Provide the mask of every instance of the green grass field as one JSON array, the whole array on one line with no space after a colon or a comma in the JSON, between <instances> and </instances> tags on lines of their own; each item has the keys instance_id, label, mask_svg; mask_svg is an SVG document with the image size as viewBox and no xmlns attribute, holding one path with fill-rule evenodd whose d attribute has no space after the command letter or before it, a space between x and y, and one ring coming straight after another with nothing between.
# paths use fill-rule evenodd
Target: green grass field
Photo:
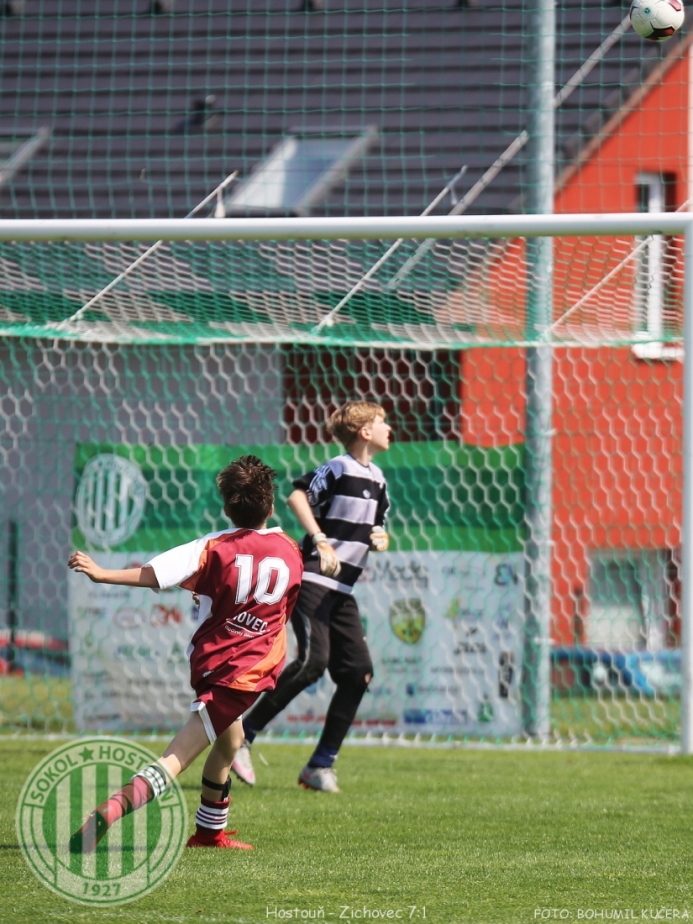
<instances>
[{"instance_id":1,"label":"green grass field","mask_svg":"<svg viewBox=\"0 0 693 924\"><path fill-rule=\"evenodd\" d=\"M608 918L645 920L662 911L658 920L693 920L693 759L622 753L488 751L345 747L339 761L340 795L311 794L296 785L296 776L311 749L297 745L256 745L270 766L256 760L259 782L253 790L236 783L230 822L257 848L254 852L189 850L164 885L139 901L112 909L75 905L56 896L39 883L27 867L17 845L14 818L19 791L30 770L59 743L41 740L0 739L0 758L4 770L0 785L0 920L5 924L70 920L82 922L226 922L278 924L273 910L323 911L325 921L360 920L363 909L402 912L399 919L444 924L463 921L506 924L544 920L602 920ZM192 817L198 801L199 762L181 777ZM560 919L551 909L564 909Z\"/></svg>"}]
</instances>

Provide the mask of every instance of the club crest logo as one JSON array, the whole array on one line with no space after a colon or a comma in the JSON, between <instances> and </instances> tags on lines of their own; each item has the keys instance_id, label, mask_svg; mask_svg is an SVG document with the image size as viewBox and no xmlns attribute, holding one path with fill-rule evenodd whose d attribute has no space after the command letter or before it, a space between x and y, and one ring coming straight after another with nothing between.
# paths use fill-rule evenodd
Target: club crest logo
<instances>
[{"instance_id":1,"label":"club crest logo","mask_svg":"<svg viewBox=\"0 0 693 924\"><path fill-rule=\"evenodd\" d=\"M394 635L401 641L407 644L414 645L418 643L423 634L426 623L426 614L422 601L417 598L395 600L389 609L389 622Z\"/></svg>"},{"instance_id":2,"label":"club crest logo","mask_svg":"<svg viewBox=\"0 0 693 924\"><path fill-rule=\"evenodd\" d=\"M184 795L177 781L173 781L160 798L114 824L93 853L70 853L70 836L79 829L93 809L126 783L140 769L155 762L156 756L140 745L130 741L99 737L81 739L57 749L40 762L26 780L19 799L16 817L17 836L23 856L36 877L53 892L78 903L108 906L118 905L140 898L161 884L175 867L184 848L187 829L187 811Z\"/></svg>"},{"instance_id":3,"label":"club crest logo","mask_svg":"<svg viewBox=\"0 0 693 924\"><path fill-rule=\"evenodd\" d=\"M112 454L100 454L91 459L84 468L76 495L75 508L78 525L88 542L100 548L110 548L126 541L138 530L145 509L147 493L147 485L139 466L128 459Z\"/></svg>"}]
</instances>

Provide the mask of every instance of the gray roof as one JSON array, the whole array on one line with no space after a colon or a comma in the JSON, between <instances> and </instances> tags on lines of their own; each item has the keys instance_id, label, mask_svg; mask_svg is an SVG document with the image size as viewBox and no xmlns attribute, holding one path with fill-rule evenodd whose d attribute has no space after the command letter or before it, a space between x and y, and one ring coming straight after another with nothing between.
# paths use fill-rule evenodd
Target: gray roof
<instances>
[{"instance_id":1,"label":"gray roof","mask_svg":"<svg viewBox=\"0 0 693 924\"><path fill-rule=\"evenodd\" d=\"M519 0L509 0L503 6L483 0L471 9L446 0L326 0L326 12L305 11L298 0L204 0L176 0L172 13L150 14L147 0L114 0L110 4L86 5L76 0L27 0L21 14L2 18L0 45L0 126L5 131L50 128L51 140L0 191L0 217L139 217L184 215L234 168L246 175L290 127L326 130L378 127L381 141L313 213L318 214L418 214L462 164L470 166L459 192L466 191L525 126L526 63L535 45ZM678 41L651 45L630 32L614 48L558 113L557 154L564 165ZM558 12L557 87L563 84L622 19L624 8L588 0L565 0ZM470 212L500 212L519 207L523 178L522 152L473 205ZM216 97L211 114L200 107L208 96Z\"/></svg>"}]
</instances>

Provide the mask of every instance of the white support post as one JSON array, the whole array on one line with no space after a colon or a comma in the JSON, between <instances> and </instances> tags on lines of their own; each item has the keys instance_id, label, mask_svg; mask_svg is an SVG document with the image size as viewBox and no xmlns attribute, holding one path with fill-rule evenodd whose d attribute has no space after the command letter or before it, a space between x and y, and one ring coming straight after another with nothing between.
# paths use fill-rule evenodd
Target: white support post
<instances>
[{"instance_id":1,"label":"white support post","mask_svg":"<svg viewBox=\"0 0 693 924\"><path fill-rule=\"evenodd\" d=\"M544 341L540 346L528 346L526 351L525 478L525 578L524 587L525 637L522 692L523 723L526 734L547 740L551 732L550 705L551 611L552 599L552 531L553 521L552 484L553 350L548 342L553 318L553 238L546 237L527 240L526 293L526 337L529 344ZM528 120L529 135L526 202L527 212L546 215L553 212L555 156L554 144L555 126L554 88L555 72L555 0L531 0L532 54L529 65L530 90Z\"/></svg>"},{"instance_id":2,"label":"white support post","mask_svg":"<svg viewBox=\"0 0 693 924\"><path fill-rule=\"evenodd\" d=\"M682 546L682 611L681 670L682 676L681 699L681 753L693 754L693 588L692 584L693 576L693 221L688 220L685 231L684 329L683 441L683 503Z\"/></svg>"}]
</instances>

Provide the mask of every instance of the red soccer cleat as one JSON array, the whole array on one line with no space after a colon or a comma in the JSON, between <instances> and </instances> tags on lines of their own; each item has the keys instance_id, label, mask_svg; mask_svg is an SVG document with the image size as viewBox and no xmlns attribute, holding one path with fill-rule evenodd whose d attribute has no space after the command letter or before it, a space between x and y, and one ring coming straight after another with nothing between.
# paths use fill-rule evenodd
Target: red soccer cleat
<instances>
[{"instance_id":1,"label":"red soccer cleat","mask_svg":"<svg viewBox=\"0 0 693 924\"><path fill-rule=\"evenodd\" d=\"M231 849L254 850L254 846L237 840L232 839L227 835L238 833L234 830L225 832L223 831L210 835L200 834L198 830L189 839L186 846L191 847L224 848Z\"/></svg>"}]
</instances>

